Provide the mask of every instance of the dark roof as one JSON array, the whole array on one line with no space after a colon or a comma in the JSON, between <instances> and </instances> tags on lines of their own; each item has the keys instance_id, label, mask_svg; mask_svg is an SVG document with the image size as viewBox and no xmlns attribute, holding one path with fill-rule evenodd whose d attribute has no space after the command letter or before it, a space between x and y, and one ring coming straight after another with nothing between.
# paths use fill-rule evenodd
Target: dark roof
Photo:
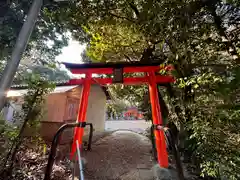
<instances>
[{"instance_id":1,"label":"dark roof","mask_svg":"<svg viewBox=\"0 0 240 180\"><path fill-rule=\"evenodd\" d=\"M135 62L130 62L132 63L127 62L115 63L88 63L80 64L64 62L61 64L63 64L69 69L78 69L95 68L117 68L130 67L134 67L151 66L159 66L160 64L159 62L153 63L142 63L137 61Z\"/></svg>"}]
</instances>

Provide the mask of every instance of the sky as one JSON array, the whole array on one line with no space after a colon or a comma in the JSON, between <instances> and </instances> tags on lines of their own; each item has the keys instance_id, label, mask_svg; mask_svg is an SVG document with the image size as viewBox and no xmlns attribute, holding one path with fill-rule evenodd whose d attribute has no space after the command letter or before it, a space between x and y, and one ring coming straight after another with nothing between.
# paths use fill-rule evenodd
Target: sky
<instances>
[{"instance_id":1,"label":"sky","mask_svg":"<svg viewBox=\"0 0 240 180\"><path fill-rule=\"evenodd\" d=\"M59 62L79 63L82 63L81 56L81 54L86 46L85 44L81 44L77 41L70 38L68 46L63 48L61 54L57 56L55 60ZM60 68L62 70L67 71L67 73L72 77L76 77L72 75L71 72L66 69L64 65L60 65L59 69Z\"/></svg>"},{"instance_id":2,"label":"sky","mask_svg":"<svg viewBox=\"0 0 240 180\"><path fill-rule=\"evenodd\" d=\"M68 46L63 48L62 51L62 53L58 56L56 58L57 61L62 62L79 63L83 62L81 60L81 54L83 51L85 47L85 45L83 44L79 44L79 42L75 40L71 39L69 40L69 44Z\"/></svg>"},{"instance_id":3,"label":"sky","mask_svg":"<svg viewBox=\"0 0 240 180\"><path fill-rule=\"evenodd\" d=\"M82 61L81 54L86 47L86 44L81 44L77 41L70 38L68 46L63 48L62 51L62 53L58 56L56 58L57 61L60 62L78 63L82 63ZM80 77L84 77L84 75L73 75L69 70L68 71L64 65L60 65L59 69L60 68L62 70L67 71L67 73L71 76L69 77L73 77L77 78ZM93 73L92 77L98 77L98 75L94 74Z\"/></svg>"}]
</instances>

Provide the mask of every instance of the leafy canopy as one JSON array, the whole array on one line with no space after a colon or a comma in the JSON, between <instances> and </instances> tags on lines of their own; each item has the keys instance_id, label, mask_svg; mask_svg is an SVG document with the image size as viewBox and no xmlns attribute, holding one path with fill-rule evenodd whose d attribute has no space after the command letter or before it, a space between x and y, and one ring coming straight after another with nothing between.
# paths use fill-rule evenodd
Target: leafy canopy
<instances>
[{"instance_id":1,"label":"leafy canopy","mask_svg":"<svg viewBox=\"0 0 240 180\"><path fill-rule=\"evenodd\" d=\"M239 51L239 21L240 13L238 1L193 0L185 1L172 0L168 1L138 0L124 1L126 0L112 1L85 0L80 2L70 2L65 6L60 7L55 11L48 11L48 16L54 22L58 22L61 26L67 28L79 42L88 42L87 54L93 61L131 61L151 62L156 61L160 63L173 64L175 68L176 83L160 91L165 92L164 98L170 112L168 117L180 126L180 146L189 157L198 157L200 164L195 165L200 167L203 176L226 177L230 179L239 179L239 154L237 150L239 146L239 114L239 92L238 83L240 78L237 72L240 60ZM141 106L148 103L144 99L147 89L143 87L127 87L124 91L120 91L119 86L109 87L115 95L119 97L126 95L128 99ZM147 103L139 103L144 101Z\"/></svg>"}]
</instances>

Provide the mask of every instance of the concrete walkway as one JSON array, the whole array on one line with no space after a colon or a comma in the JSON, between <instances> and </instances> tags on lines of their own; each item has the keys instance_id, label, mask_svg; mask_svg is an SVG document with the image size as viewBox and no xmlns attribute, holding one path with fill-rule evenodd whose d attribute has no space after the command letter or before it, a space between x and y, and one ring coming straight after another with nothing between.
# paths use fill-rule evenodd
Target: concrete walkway
<instances>
[{"instance_id":1,"label":"concrete walkway","mask_svg":"<svg viewBox=\"0 0 240 180\"><path fill-rule=\"evenodd\" d=\"M112 121L106 121L105 124L105 130L107 131L120 130L118 129L132 130L138 132L142 132L144 131L151 126L151 122L147 122L144 120L114 120Z\"/></svg>"}]
</instances>

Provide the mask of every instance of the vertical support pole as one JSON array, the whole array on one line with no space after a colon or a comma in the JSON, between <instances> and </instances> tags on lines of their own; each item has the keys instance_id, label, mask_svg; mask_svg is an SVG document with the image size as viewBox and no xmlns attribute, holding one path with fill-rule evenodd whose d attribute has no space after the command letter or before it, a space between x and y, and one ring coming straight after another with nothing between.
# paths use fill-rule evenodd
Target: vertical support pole
<instances>
[{"instance_id":1,"label":"vertical support pole","mask_svg":"<svg viewBox=\"0 0 240 180\"><path fill-rule=\"evenodd\" d=\"M155 73L154 71L148 73L149 79L149 85L150 99L152 111L153 124L156 126L158 125L162 125L163 123L161 112L158 95L157 90L156 78ZM164 132L163 128L162 130L161 128L160 130L154 129L154 133L155 137L156 145L158 160L159 165L164 168L168 168L168 157L165 139Z\"/></svg>"},{"instance_id":2,"label":"vertical support pole","mask_svg":"<svg viewBox=\"0 0 240 180\"><path fill-rule=\"evenodd\" d=\"M89 73L87 73L83 84L82 91L79 108L77 119L77 122L85 122L86 120L86 116L88 104L88 99L90 91L91 83L91 76L93 76ZM78 140L78 141L81 146L82 142L82 138L84 133L84 128L82 127L77 127L79 128L75 128L74 133L74 137L73 141L71 154L70 157L73 158L76 151L76 147L77 147L76 141Z\"/></svg>"},{"instance_id":3,"label":"vertical support pole","mask_svg":"<svg viewBox=\"0 0 240 180\"><path fill-rule=\"evenodd\" d=\"M7 63L6 67L5 67L0 80L0 112L4 106L6 96L6 92L10 87L11 85L19 65L20 61L28 43L30 37L35 26L35 24L43 3L43 0L34 0L28 13L26 20L23 25L16 41L16 43L14 49L12 53L11 59L7 61Z\"/></svg>"}]
</instances>

